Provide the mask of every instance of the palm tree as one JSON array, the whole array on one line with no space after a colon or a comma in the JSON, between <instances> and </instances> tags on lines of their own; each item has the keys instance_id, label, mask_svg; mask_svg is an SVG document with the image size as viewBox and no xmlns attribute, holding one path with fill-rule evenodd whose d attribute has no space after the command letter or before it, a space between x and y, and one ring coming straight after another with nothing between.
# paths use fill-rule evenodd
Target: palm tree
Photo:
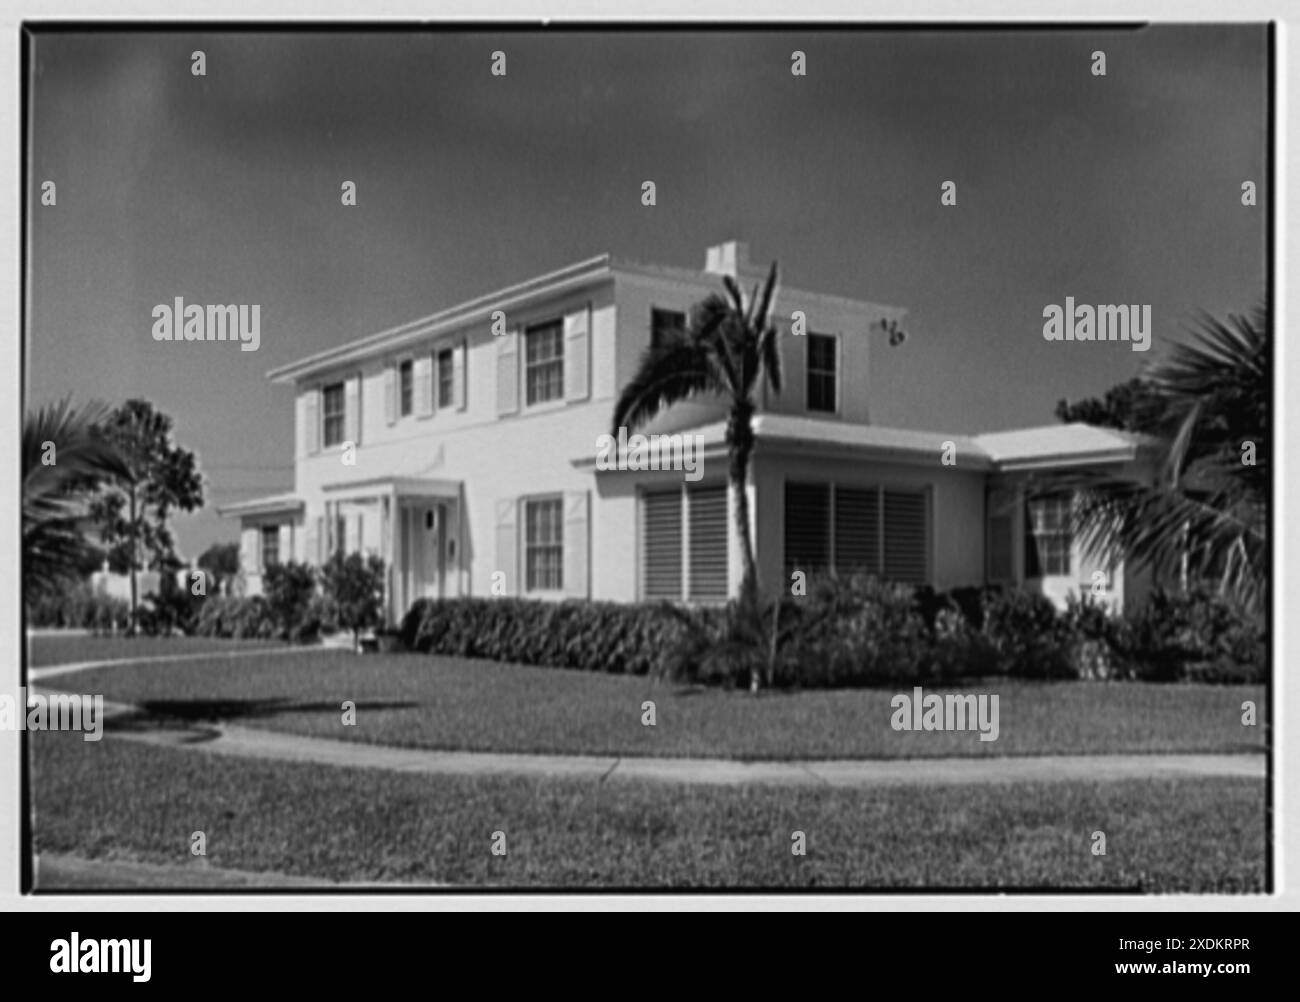
<instances>
[{"instance_id":1,"label":"palm tree","mask_svg":"<svg viewBox=\"0 0 1300 1002\"><path fill-rule=\"evenodd\" d=\"M770 318L777 281L777 265L774 261L765 282L746 299L734 277L724 275L725 297L715 292L693 307L687 328L672 333L645 353L633 378L624 388L615 407L612 427L616 437L621 426L633 430L653 420L660 412L689 398L711 394L722 395L729 407L725 438L729 459L729 483L735 502L735 526L741 542L745 569L741 589L742 605L752 606L757 604L758 576L750 527L749 502L745 487L755 441L751 421L756 409L755 391L765 383L776 393L781 389L781 370L776 329Z\"/></svg>"},{"instance_id":2,"label":"palm tree","mask_svg":"<svg viewBox=\"0 0 1300 1002\"><path fill-rule=\"evenodd\" d=\"M1191 341L1176 344L1170 358L1150 371L1151 413L1158 416L1149 429L1158 459L1158 474L1150 484L1101 476L1053 478L1046 490L1067 486L1079 491L1073 527L1094 555L1123 554L1138 566L1148 566L1158 573L1217 582L1219 593L1257 611L1265 600L1268 571L1267 515L1268 465L1264 439L1268 410L1268 371L1269 313L1262 305L1244 316L1231 315L1225 323L1203 313Z\"/></svg>"},{"instance_id":3,"label":"palm tree","mask_svg":"<svg viewBox=\"0 0 1300 1002\"><path fill-rule=\"evenodd\" d=\"M23 540L22 555L24 598L30 600L54 594L76 577L97 552L80 531L86 496L97 488L103 478L126 472L117 450L101 435L98 425L108 415L106 406L94 402L78 410L66 399L28 414L24 424L22 446L23 494L22 530Z\"/></svg>"}]
</instances>

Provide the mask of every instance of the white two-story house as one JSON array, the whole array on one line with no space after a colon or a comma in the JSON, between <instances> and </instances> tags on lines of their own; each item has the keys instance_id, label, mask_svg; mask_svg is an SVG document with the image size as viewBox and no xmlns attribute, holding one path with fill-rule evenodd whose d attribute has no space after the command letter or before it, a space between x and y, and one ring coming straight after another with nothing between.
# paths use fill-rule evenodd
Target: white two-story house
<instances>
[{"instance_id":1,"label":"white two-story house","mask_svg":"<svg viewBox=\"0 0 1300 1002\"><path fill-rule=\"evenodd\" d=\"M297 430L293 493L226 506L222 513L240 521L246 589L256 594L266 565L289 559L319 564L336 551L378 554L388 567L387 606L394 621L419 597L508 595L552 599L722 601L738 592L743 564L731 514L722 405L707 399L676 406L645 432L698 435L703 448L700 472L601 468L596 459L620 392L656 336L685 322L690 306L721 288L721 274L735 275L747 289L765 274L748 262L745 245L733 242L708 249L704 270L649 266L599 256L278 368L268 378L293 389ZM900 308L782 286L775 304L785 387L761 399L748 490L760 578L765 588L788 587L792 574L862 571L939 588L1000 582L1039 589L1058 601L1103 579L1107 600L1120 605L1146 585L1122 565L1096 567L1068 532L1068 499L1026 502L1025 486L1036 473L1073 467L1141 470L1137 444L1123 435L1082 425L1058 425L973 436L882 427L870 421L871 350L882 343L882 326L903 320ZM804 333L791 330L795 310L805 317Z\"/></svg>"}]
</instances>

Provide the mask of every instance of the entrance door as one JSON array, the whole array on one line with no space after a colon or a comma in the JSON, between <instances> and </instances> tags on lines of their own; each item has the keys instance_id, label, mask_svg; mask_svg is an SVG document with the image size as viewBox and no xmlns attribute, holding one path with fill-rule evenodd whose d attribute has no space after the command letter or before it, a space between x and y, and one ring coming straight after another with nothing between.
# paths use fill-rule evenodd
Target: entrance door
<instances>
[{"instance_id":1,"label":"entrance door","mask_svg":"<svg viewBox=\"0 0 1300 1002\"><path fill-rule=\"evenodd\" d=\"M407 607L419 598L439 598L444 596L445 580L444 556L445 550L445 506L431 502L402 506L402 524L405 603Z\"/></svg>"}]
</instances>

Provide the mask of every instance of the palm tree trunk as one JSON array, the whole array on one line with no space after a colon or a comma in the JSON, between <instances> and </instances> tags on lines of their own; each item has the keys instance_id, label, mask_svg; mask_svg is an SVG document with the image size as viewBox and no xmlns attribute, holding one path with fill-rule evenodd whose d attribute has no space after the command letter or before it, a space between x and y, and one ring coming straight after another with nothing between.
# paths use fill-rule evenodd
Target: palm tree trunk
<instances>
[{"instance_id":1,"label":"palm tree trunk","mask_svg":"<svg viewBox=\"0 0 1300 1002\"><path fill-rule=\"evenodd\" d=\"M137 569L138 555L138 546L136 516L136 497L134 484L129 491L130 503L130 532L131 536L130 571L130 585L131 597L130 620L128 626L128 636L135 637L136 631L138 596Z\"/></svg>"}]
</instances>

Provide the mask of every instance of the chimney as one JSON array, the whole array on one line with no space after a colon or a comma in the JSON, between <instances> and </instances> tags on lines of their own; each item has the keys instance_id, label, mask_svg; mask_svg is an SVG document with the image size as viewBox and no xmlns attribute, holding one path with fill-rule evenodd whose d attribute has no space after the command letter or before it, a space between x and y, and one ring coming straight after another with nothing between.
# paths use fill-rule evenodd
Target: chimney
<instances>
[{"instance_id":1,"label":"chimney","mask_svg":"<svg viewBox=\"0 0 1300 1002\"><path fill-rule=\"evenodd\" d=\"M705 271L709 273L737 277L752 271L748 255L748 243L731 240L718 245L709 247L707 251Z\"/></svg>"}]
</instances>

